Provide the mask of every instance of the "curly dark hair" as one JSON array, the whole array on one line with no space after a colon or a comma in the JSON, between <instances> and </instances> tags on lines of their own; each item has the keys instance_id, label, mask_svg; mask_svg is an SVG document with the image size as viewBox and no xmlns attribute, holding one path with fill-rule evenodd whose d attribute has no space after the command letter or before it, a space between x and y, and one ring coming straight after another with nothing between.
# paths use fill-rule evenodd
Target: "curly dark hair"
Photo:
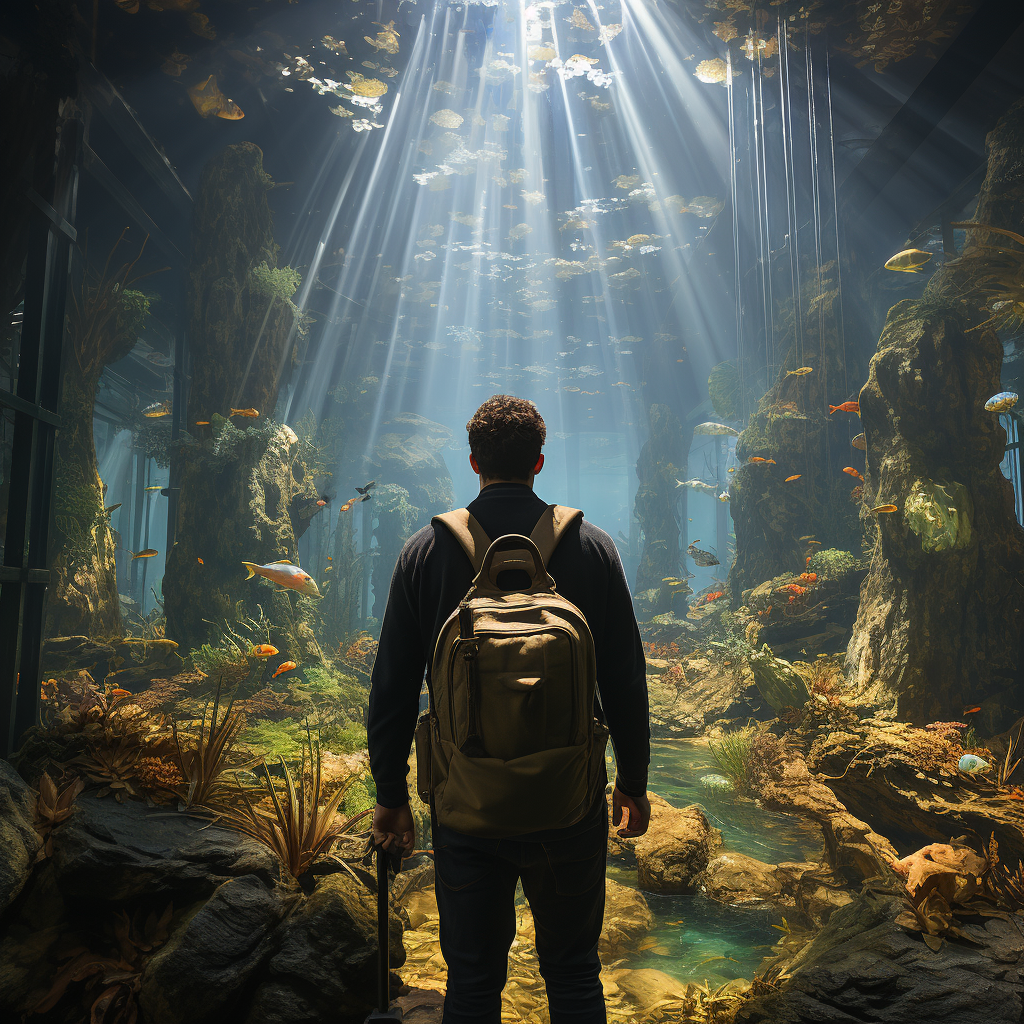
<instances>
[{"instance_id":1,"label":"curly dark hair","mask_svg":"<svg viewBox=\"0 0 1024 1024\"><path fill-rule=\"evenodd\" d=\"M481 405L467 425L470 447L483 479L527 480L536 464L546 437L546 425L533 402L512 396L500 394L493 396Z\"/></svg>"}]
</instances>

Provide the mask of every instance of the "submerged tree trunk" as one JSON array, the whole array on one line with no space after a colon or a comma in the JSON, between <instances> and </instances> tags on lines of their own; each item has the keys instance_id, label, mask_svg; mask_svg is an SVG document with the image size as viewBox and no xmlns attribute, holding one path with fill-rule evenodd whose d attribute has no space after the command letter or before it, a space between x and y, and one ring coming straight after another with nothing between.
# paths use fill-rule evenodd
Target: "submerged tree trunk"
<instances>
[{"instance_id":1,"label":"submerged tree trunk","mask_svg":"<svg viewBox=\"0 0 1024 1024\"><path fill-rule=\"evenodd\" d=\"M124 236L123 232L102 269L90 264L85 253L82 284L69 292L69 327L62 379L61 422L55 438L54 528L51 539L51 584L48 589L45 636L80 635L110 637L122 634L122 624L115 563L115 542L104 507L104 488L99 475L93 432L93 415L97 389L104 367L126 356L134 346L149 311L149 301L143 293L126 287L136 280L132 271L142 253L113 272L110 265Z\"/></svg>"},{"instance_id":2,"label":"submerged tree trunk","mask_svg":"<svg viewBox=\"0 0 1024 1024\"><path fill-rule=\"evenodd\" d=\"M205 167L195 203L189 289L189 325L193 372L183 447L171 457L182 459L176 541L167 558L163 587L168 636L187 650L209 640L210 622L233 621L241 614L258 618L261 610L281 630L272 642L298 662L323 658L309 627L298 614L297 595L276 593L263 580L248 580L243 560L262 564L286 558L297 563L297 541L311 520L303 513L318 499L313 479L301 459L298 439L291 429L272 420L296 318L289 299L296 285L294 270L276 267L277 251L267 193L273 182L263 170L261 150L250 142L229 146ZM258 414L229 417L232 409L253 410Z\"/></svg>"},{"instance_id":3,"label":"submerged tree trunk","mask_svg":"<svg viewBox=\"0 0 1024 1024\"><path fill-rule=\"evenodd\" d=\"M122 627L116 575L115 540L104 511L104 489L99 474L93 434L93 410L99 377L97 371L84 376L73 365L65 375L61 406L61 426L57 433L55 452L54 527L51 537L51 584L48 590L45 636L85 635L104 638L121 635Z\"/></svg>"},{"instance_id":4,"label":"submerged tree trunk","mask_svg":"<svg viewBox=\"0 0 1024 1024\"><path fill-rule=\"evenodd\" d=\"M653 602L646 601L658 611L667 611L671 602L669 591L662 581L667 577L678 577L681 571L680 526L677 511L676 478L685 473L684 461L689 448L689 440L684 444L683 431L678 419L668 406L654 403L649 410L649 436L641 449L636 468L639 483L634 506L634 513L643 531L644 538L636 580L636 590L638 595L658 588L660 594Z\"/></svg>"},{"instance_id":5,"label":"submerged tree trunk","mask_svg":"<svg viewBox=\"0 0 1024 1024\"><path fill-rule=\"evenodd\" d=\"M839 276L834 260L808 273L797 304L791 303L776 313L780 329L789 334L790 346L776 383L765 394L736 443L736 456L743 462L730 484L730 507L735 529L736 555L728 576L729 590L734 603L742 600L742 593L774 577L803 569L807 536L812 536L825 548L839 548L861 557L861 532L858 520L859 497L855 480L841 471L857 462L849 440L862 429L855 413L829 414L828 404L840 405L860 382L848 379L839 316ZM805 364L811 366L810 373L788 375ZM747 463L752 456L764 461Z\"/></svg>"},{"instance_id":6,"label":"submerged tree trunk","mask_svg":"<svg viewBox=\"0 0 1024 1024\"><path fill-rule=\"evenodd\" d=\"M1003 237L972 230L961 260L937 270L919 302L902 301L890 310L860 400L868 447L863 516L877 523L871 567L862 587L859 612L847 654L846 667L863 700L893 706L900 719L922 724L938 720L960 720L965 704L982 705L974 720L983 736L1005 729L1024 712L1024 530L1016 523L1012 488L999 469L1007 437L996 414L983 409L985 401L999 390L1003 349L996 332L979 326L987 314L978 312L986 297L972 286L985 253L978 245L1006 245ZM1024 102L1019 103L1003 118L987 139L989 162L974 221L1018 232L1024 231ZM868 509L885 503L897 505L897 511L869 516Z\"/></svg>"}]
</instances>

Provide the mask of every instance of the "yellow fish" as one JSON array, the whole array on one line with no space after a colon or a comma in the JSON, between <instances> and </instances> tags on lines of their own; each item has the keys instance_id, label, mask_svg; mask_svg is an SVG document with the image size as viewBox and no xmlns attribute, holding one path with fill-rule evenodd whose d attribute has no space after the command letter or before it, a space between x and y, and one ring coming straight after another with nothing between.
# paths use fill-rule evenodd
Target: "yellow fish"
<instances>
[{"instance_id":1,"label":"yellow fish","mask_svg":"<svg viewBox=\"0 0 1024 1024\"><path fill-rule=\"evenodd\" d=\"M259 411L253 408L241 409L230 408L230 417L236 417L255 418L259 416Z\"/></svg>"},{"instance_id":2,"label":"yellow fish","mask_svg":"<svg viewBox=\"0 0 1024 1024\"><path fill-rule=\"evenodd\" d=\"M802 376L813 372L813 367L805 366L791 371L787 371L787 376L794 375Z\"/></svg>"},{"instance_id":3,"label":"yellow fish","mask_svg":"<svg viewBox=\"0 0 1024 1024\"><path fill-rule=\"evenodd\" d=\"M166 402L156 403L143 410L142 415L147 418L158 418L170 415L170 404Z\"/></svg>"},{"instance_id":4,"label":"yellow fish","mask_svg":"<svg viewBox=\"0 0 1024 1024\"><path fill-rule=\"evenodd\" d=\"M297 566L286 560L280 560L266 565L259 565L246 561L241 562L248 570L247 580L259 575L267 579L285 589L293 589L307 596L318 598L322 597L315 582L310 575Z\"/></svg>"},{"instance_id":5,"label":"yellow fish","mask_svg":"<svg viewBox=\"0 0 1024 1024\"><path fill-rule=\"evenodd\" d=\"M156 556L159 553L157 549L148 548L136 553L128 551L132 556L132 560L139 558L148 558Z\"/></svg>"},{"instance_id":6,"label":"yellow fish","mask_svg":"<svg viewBox=\"0 0 1024 1024\"><path fill-rule=\"evenodd\" d=\"M914 248L901 251L893 256L884 264L884 268L891 271L914 273L919 272L921 267L932 258L930 253Z\"/></svg>"}]
</instances>

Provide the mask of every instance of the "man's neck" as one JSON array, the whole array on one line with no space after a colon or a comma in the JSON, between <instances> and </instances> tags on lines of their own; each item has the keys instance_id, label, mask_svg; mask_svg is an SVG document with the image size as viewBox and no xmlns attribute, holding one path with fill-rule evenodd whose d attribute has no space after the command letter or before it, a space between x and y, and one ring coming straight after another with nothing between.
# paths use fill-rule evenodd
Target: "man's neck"
<instances>
[{"instance_id":1,"label":"man's neck","mask_svg":"<svg viewBox=\"0 0 1024 1024\"><path fill-rule=\"evenodd\" d=\"M486 479L480 478L480 490L481 492L488 487L499 484L513 484L533 488L534 477L531 476L528 480L495 479Z\"/></svg>"}]
</instances>

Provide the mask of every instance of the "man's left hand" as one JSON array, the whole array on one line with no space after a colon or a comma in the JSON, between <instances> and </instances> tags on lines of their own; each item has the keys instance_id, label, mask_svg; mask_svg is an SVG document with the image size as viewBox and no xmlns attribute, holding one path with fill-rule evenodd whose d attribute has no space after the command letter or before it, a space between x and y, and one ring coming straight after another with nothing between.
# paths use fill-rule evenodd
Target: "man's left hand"
<instances>
[{"instance_id":1,"label":"man's left hand","mask_svg":"<svg viewBox=\"0 0 1024 1024\"><path fill-rule=\"evenodd\" d=\"M383 844L383 848L390 851L395 844L400 850L403 859L411 855L415 848L415 825L409 802L397 808L388 808L376 803L372 819L372 839L374 846Z\"/></svg>"}]
</instances>

